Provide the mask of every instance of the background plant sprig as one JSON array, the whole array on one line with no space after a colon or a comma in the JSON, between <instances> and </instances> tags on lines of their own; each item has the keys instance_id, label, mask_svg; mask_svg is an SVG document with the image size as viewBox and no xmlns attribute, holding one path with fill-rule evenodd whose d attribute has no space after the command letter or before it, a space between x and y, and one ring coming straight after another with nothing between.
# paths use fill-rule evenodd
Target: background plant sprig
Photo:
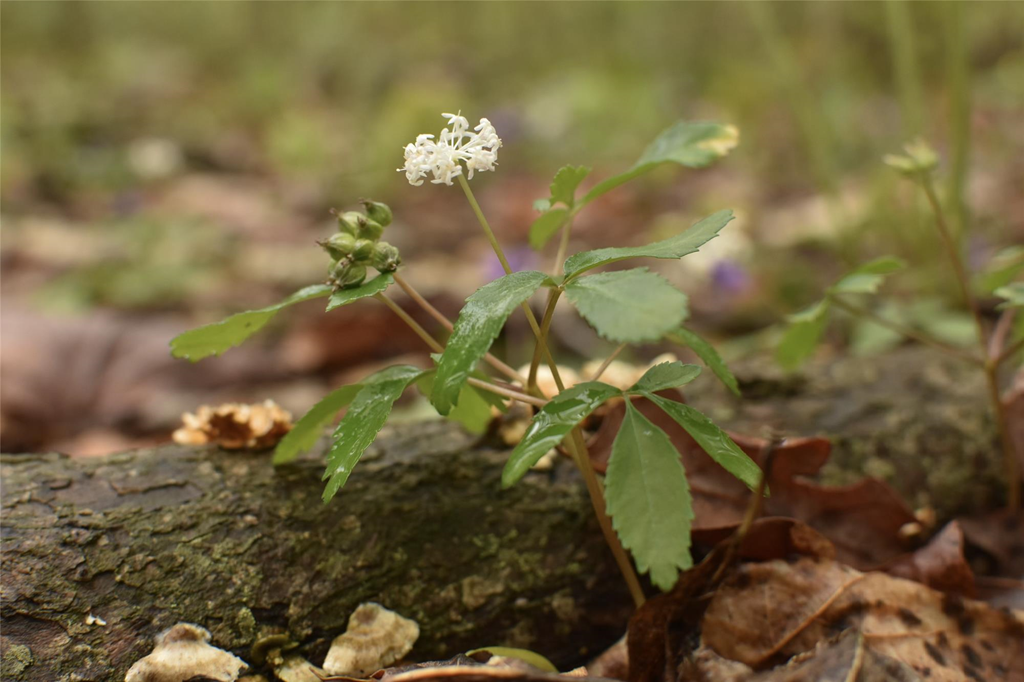
<instances>
[{"instance_id":1,"label":"background plant sprig","mask_svg":"<svg viewBox=\"0 0 1024 682\"><path fill-rule=\"evenodd\" d=\"M881 315L853 300L858 296L877 294L886 276L906 267L906 263L894 257L882 257L858 267L826 290L824 299L788 318L788 325L776 349L777 360L786 368L795 369L810 357L824 333L832 307L869 321L906 338L928 345L977 365L984 374L989 399L999 435L1005 463L1009 507L1015 513L1021 506L1019 464L999 386L999 368L1024 348L1024 340L1018 339L1007 344L999 330L1008 328L1017 308L1024 306L1024 283L1012 281L1024 270L1024 251L1014 246L999 252L978 276L973 276L968 272L959 237L950 226L936 188L934 174L939 165L939 155L921 138L906 144L903 154L888 155L883 159L886 164L918 184L931 210L936 236L946 256L963 304L970 314L975 334L975 350L971 350L952 345L907 321L891 315ZM978 289L1004 301L995 307L1004 315L994 328L988 329L977 296ZM953 203L958 206L959 199L954 191Z\"/></svg>"}]
</instances>

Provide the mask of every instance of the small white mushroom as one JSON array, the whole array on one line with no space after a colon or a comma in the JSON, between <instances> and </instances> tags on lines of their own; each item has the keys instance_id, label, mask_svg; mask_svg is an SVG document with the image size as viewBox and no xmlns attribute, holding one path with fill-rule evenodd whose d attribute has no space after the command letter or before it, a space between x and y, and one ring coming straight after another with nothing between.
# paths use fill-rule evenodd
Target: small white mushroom
<instances>
[{"instance_id":1,"label":"small white mushroom","mask_svg":"<svg viewBox=\"0 0 1024 682\"><path fill-rule=\"evenodd\" d=\"M419 635L419 625L373 602L360 605L350 617L347 630L333 641L323 666L324 671L330 675L338 675L362 677L393 664L409 652Z\"/></svg>"},{"instance_id":2,"label":"small white mushroom","mask_svg":"<svg viewBox=\"0 0 1024 682\"><path fill-rule=\"evenodd\" d=\"M222 682L236 682L242 670L248 667L246 663L232 654L209 644L211 634L203 628L192 624L180 623L158 635L153 651L149 655L136 662L129 670L124 682L180 682L199 676Z\"/></svg>"}]
</instances>

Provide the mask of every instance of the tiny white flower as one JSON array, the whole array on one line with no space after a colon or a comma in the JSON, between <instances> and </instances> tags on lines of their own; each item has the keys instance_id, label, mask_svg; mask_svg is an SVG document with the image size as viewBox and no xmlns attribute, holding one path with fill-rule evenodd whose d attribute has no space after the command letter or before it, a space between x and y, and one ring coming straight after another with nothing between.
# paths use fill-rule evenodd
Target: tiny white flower
<instances>
[{"instance_id":1,"label":"tiny white flower","mask_svg":"<svg viewBox=\"0 0 1024 682\"><path fill-rule=\"evenodd\" d=\"M429 173L433 176L432 183L452 185L454 179L463 174L462 162L464 161L468 179L472 179L475 172L493 171L497 161L497 150L502 144L492 124L483 117L471 133L468 120L460 114L445 113L441 116L447 120L447 125L437 137L427 134L418 135L415 142L404 146L405 165L397 171L404 172L411 185L420 186Z\"/></svg>"}]
</instances>

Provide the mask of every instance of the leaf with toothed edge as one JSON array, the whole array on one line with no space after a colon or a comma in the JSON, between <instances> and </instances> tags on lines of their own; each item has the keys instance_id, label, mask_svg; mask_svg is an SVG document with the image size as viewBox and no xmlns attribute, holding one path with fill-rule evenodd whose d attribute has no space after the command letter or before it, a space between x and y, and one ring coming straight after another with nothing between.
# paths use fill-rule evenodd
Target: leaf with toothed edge
<instances>
[{"instance_id":1,"label":"leaf with toothed edge","mask_svg":"<svg viewBox=\"0 0 1024 682\"><path fill-rule=\"evenodd\" d=\"M679 234L664 240L643 246L605 248L579 253L568 258L564 264L565 280L570 280L591 269L629 258L648 257L662 259L678 259L698 251L700 247L715 237L733 218L732 210L721 210L699 221Z\"/></svg>"},{"instance_id":2,"label":"leaf with toothed edge","mask_svg":"<svg viewBox=\"0 0 1024 682\"><path fill-rule=\"evenodd\" d=\"M272 463L276 466L290 462L302 453L312 448L320 438L324 428L342 408L348 405L362 388L362 384L354 384L340 387L328 394L312 407L303 417L299 419L279 443L275 449Z\"/></svg>"},{"instance_id":3,"label":"leaf with toothed edge","mask_svg":"<svg viewBox=\"0 0 1024 682\"><path fill-rule=\"evenodd\" d=\"M559 444L568 433L594 410L608 399L621 394L620 390L613 386L600 382L585 382L566 389L551 399L534 417L525 434L510 456L502 473L502 486L507 488L520 480L546 453Z\"/></svg>"},{"instance_id":4,"label":"leaf with toothed edge","mask_svg":"<svg viewBox=\"0 0 1024 682\"><path fill-rule=\"evenodd\" d=\"M726 433L702 413L690 406L652 393L644 393L645 397L653 402L681 426L713 460L753 490L760 484L761 469Z\"/></svg>"},{"instance_id":5,"label":"leaf with toothed edge","mask_svg":"<svg viewBox=\"0 0 1024 682\"><path fill-rule=\"evenodd\" d=\"M701 367L691 364L686 364L677 361L661 363L650 368L643 375L627 392L636 393L655 392L679 387L695 379L701 373Z\"/></svg>"},{"instance_id":6,"label":"leaf with toothed edge","mask_svg":"<svg viewBox=\"0 0 1024 682\"><path fill-rule=\"evenodd\" d=\"M676 582L679 571L693 566L690 551L690 530L694 516L693 505L685 470L679 453L665 432L645 417L627 400L624 418L614 442L605 478L607 512L624 547L630 550L640 572L650 572L652 582L664 591L670 590Z\"/></svg>"},{"instance_id":7,"label":"leaf with toothed edge","mask_svg":"<svg viewBox=\"0 0 1024 682\"><path fill-rule=\"evenodd\" d=\"M440 414L447 415L458 400L459 393L477 362L483 358L513 311L542 286L552 282L544 273L533 271L511 273L485 285L468 297L439 361L431 401Z\"/></svg>"},{"instance_id":8,"label":"leaf with toothed edge","mask_svg":"<svg viewBox=\"0 0 1024 682\"><path fill-rule=\"evenodd\" d=\"M393 273L383 273L357 287L349 288L342 288L332 293L327 308L327 312L361 299L384 292L393 282Z\"/></svg>"},{"instance_id":9,"label":"leaf with toothed edge","mask_svg":"<svg viewBox=\"0 0 1024 682\"><path fill-rule=\"evenodd\" d=\"M657 137L645 150L638 161L626 172L605 180L594 187L579 202L585 204L615 188L666 163L674 163L691 168L702 168L725 156L739 143L739 132L735 126L709 122L696 122L678 121Z\"/></svg>"},{"instance_id":10,"label":"leaf with toothed edge","mask_svg":"<svg viewBox=\"0 0 1024 682\"><path fill-rule=\"evenodd\" d=\"M681 327L666 334L665 338L673 342L690 348L733 394L738 396L741 394L737 380L714 348L706 341L688 329Z\"/></svg>"},{"instance_id":11,"label":"leaf with toothed edge","mask_svg":"<svg viewBox=\"0 0 1024 682\"><path fill-rule=\"evenodd\" d=\"M235 314L219 322L202 326L185 332L174 338L170 343L172 356L196 362L211 355L219 355L232 347L239 345L262 328L283 308L305 301L330 295L332 291L331 286L324 284L305 287L278 303L267 307Z\"/></svg>"},{"instance_id":12,"label":"leaf with toothed edge","mask_svg":"<svg viewBox=\"0 0 1024 682\"><path fill-rule=\"evenodd\" d=\"M679 326L688 316L688 298L662 277L643 268L602 273L571 280L565 284L565 295L583 317L603 338L622 343L657 341L667 332Z\"/></svg>"},{"instance_id":13,"label":"leaf with toothed edge","mask_svg":"<svg viewBox=\"0 0 1024 682\"><path fill-rule=\"evenodd\" d=\"M389 367L366 378L362 383L362 387L353 398L348 411L334 432L332 446L327 455L327 467L322 479L327 481L323 495L323 502L329 502L346 482L356 464L384 425L395 402L409 385L422 375L424 371L408 364Z\"/></svg>"}]
</instances>

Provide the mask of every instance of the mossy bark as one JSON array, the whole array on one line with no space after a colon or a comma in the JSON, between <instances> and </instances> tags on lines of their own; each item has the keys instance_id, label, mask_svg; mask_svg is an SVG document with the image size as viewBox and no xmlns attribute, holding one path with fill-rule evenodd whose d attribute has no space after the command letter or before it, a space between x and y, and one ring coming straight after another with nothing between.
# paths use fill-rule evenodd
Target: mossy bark
<instances>
[{"instance_id":1,"label":"mossy bark","mask_svg":"<svg viewBox=\"0 0 1024 682\"><path fill-rule=\"evenodd\" d=\"M940 522L1005 506L1008 481L991 405L987 399L985 380L979 367L922 346L907 346L883 355L871 357L820 358L798 373L785 375L768 359L752 360L734 367L743 389L743 400L732 397L711 377L703 376L687 388L687 399L725 427L753 436L764 435L766 427L789 436L827 436L832 442L832 454L820 477L825 484L845 484L870 475L889 482L913 508L934 507Z\"/></svg>"},{"instance_id":2,"label":"mossy bark","mask_svg":"<svg viewBox=\"0 0 1024 682\"><path fill-rule=\"evenodd\" d=\"M550 473L531 475L510 491L500 490L500 469L507 454L478 444L456 427L437 422L387 429L363 459L356 476L330 505L321 504L322 458L314 457L274 471L267 455L170 446L94 459L74 459L52 454L3 457L3 680L119 680L133 662L150 651L154 634L180 621L202 624L212 632L214 643L250 660L250 647L262 632L282 631L303 644L304 652L319 663L331 639L345 630L348 616L359 603L373 600L419 622L422 634L412 656L419 659L447 657L473 647L499 644L532 648L566 664L620 637L632 606L590 510L585 490L567 462Z\"/></svg>"}]
</instances>

